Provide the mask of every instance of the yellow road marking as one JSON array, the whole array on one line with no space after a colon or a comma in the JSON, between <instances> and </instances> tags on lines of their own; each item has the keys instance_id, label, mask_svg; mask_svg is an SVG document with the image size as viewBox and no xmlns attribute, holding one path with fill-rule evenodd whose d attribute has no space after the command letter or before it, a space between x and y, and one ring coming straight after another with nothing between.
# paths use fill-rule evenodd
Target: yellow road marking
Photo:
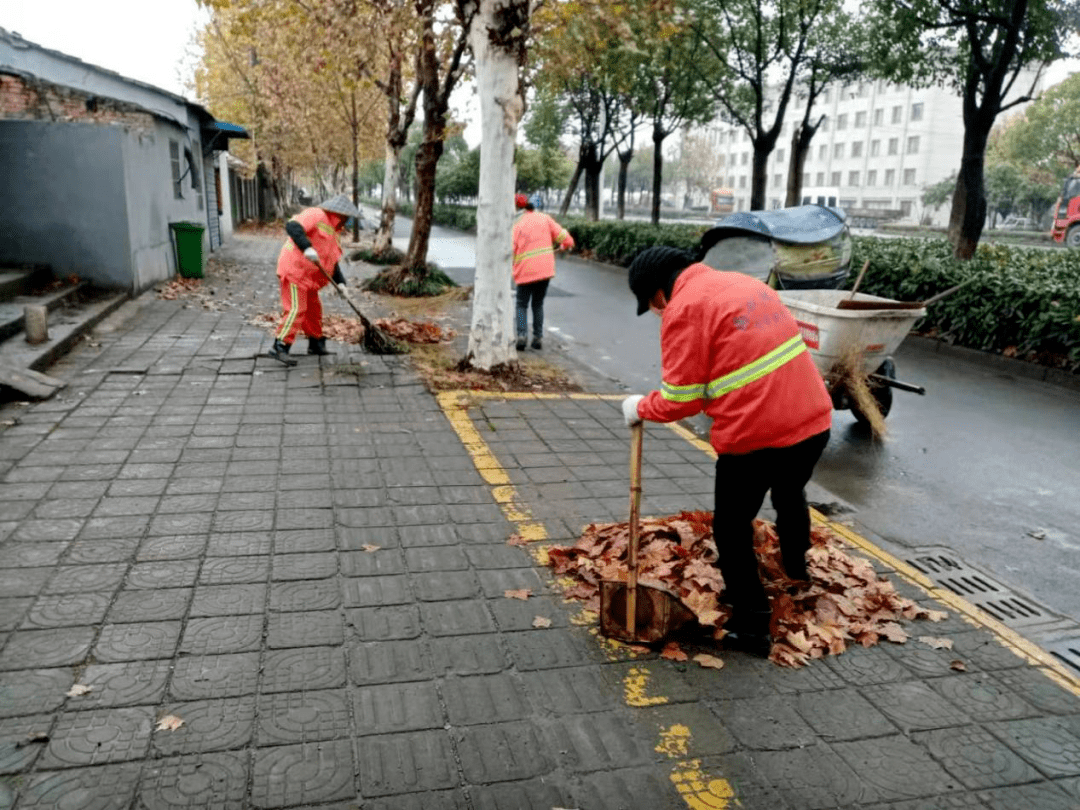
<instances>
[{"instance_id":1,"label":"yellow road marking","mask_svg":"<svg viewBox=\"0 0 1080 810\"><path fill-rule=\"evenodd\" d=\"M669 699L663 696L647 696L647 690L648 682L651 674L647 667L631 667L624 679L624 694L626 703L630 706L639 708L667 704Z\"/></svg>"}]
</instances>

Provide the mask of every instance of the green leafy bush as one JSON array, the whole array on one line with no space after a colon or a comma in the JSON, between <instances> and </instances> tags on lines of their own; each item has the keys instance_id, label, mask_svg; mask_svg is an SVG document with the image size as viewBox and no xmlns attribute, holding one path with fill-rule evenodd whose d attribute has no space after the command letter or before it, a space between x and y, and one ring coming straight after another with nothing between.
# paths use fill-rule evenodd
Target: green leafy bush
<instances>
[{"instance_id":1,"label":"green leafy bush","mask_svg":"<svg viewBox=\"0 0 1080 810\"><path fill-rule=\"evenodd\" d=\"M866 260L871 261L859 291L899 300L920 301L968 280L969 284L941 301L931 304L925 318L915 325L918 330L932 333L957 345L1039 361L1080 370L1080 251L1043 249L989 244L980 245L971 261L953 259L949 243L943 240L855 238L849 288Z\"/></svg>"},{"instance_id":2,"label":"green leafy bush","mask_svg":"<svg viewBox=\"0 0 1080 810\"><path fill-rule=\"evenodd\" d=\"M696 253L701 237L710 225L664 224L655 227L649 223L613 220L605 220L593 222L580 218L566 218L561 222L575 240L575 252L596 260L624 266L628 265L640 250L657 245L662 245L680 248Z\"/></svg>"}]
</instances>

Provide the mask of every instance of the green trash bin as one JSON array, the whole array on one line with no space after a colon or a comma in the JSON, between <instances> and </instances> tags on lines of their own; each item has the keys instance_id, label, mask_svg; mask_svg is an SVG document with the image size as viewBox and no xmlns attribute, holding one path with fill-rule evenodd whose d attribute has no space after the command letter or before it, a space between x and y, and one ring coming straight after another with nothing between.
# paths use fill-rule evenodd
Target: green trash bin
<instances>
[{"instance_id":1,"label":"green trash bin","mask_svg":"<svg viewBox=\"0 0 1080 810\"><path fill-rule=\"evenodd\" d=\"M203 278L202 247L202 236L205 229L201 224L192 222L172 222L170 227L174 234L178 271L183 278Z\"/></svg>"}]
</instances>

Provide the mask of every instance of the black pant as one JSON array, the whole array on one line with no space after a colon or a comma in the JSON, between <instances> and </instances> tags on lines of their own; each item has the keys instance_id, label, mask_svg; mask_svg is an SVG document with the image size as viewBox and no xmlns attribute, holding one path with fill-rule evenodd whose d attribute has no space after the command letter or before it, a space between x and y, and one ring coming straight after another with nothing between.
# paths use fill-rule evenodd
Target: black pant
<instances>
[{"instance_id":1,"label":"black pant","mask_svg":"<svg viewBox=\"0 0 1080 810\"><path fill-rule=\"evenodd\" d=\"M717 563L725 583L725 601L732 605L736 612L764 612L770 609L759 574L753 546L753 522L763 502L766 491L771 490L771 500L776 513L776 524L785 570L794 579L807 579L805 555L810 545L810 520L804 489L828 441L829 434L828 429L795 445L783 448L768 448L741 455L720 455L716 461L715 506L713 529L719 556Z\"/></svg>"},{"instance_id":2,"label":"black pant","mask_svg":"<svg viewBox=\"0 0 1080 810\"><path fill-rule=\"evenodd\" d=\"M524 340L527 335L527 314L531 297L531 306L533 318L533 339L540 340L543 336L543 303L550 281L550 277L536 282L518 285L516 289L516 333L519 340Z\"/></svg>"}]
</instances>

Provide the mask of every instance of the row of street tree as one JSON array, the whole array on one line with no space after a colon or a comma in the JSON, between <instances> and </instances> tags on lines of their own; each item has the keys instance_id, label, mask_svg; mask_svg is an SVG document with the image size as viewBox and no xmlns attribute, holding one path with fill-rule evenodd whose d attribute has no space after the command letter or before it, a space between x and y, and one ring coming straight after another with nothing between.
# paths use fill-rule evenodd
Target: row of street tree
<instances>
[{"instance_id":1,"label":"row of street tree","mask_svg":"<svg viewBox=\"0 0 1080 810\"><path fill-rule=\"evenodd\" d=\"M271 200L283 200L290 176L302 170L329 187L338 184L344 167L351 166L354 195L358 193L360 164L382 157L385 170L377 249L389 244L395 213L399 161L415 120L423 127L414 161L416 198L413 229L404 268L424 273L438 162L458 126L450 115L450 95L469 76L476 84L483 119L479 174L477 295L483 291L481 265L488 265L485 233L493 240L492 273L507 260L518 126L529 105L525 128L539 167L559 165L558 156L568 150L574 167L561 205L564 213L580 183L584 191L586 217L598 217L601 171L612 154L619 161L618 211L624 208L627 170L646 132L653 157L652 219L658 223L665 140L676 131L720 117L745 129L753 148L752 209L765 207L766 164L786 120L794 119L788 201L798 199L803 160L822 119L814 105L827 84L859 77L914 85L936 83L954 86L963 105L964 147L951 202L950 237L959 258L972 256L986 219L985 158L991 131L1001 112L1031 99L1035 86L1020 86L1021 77L1063 56L1065 39L1076 31L1080 0L864 0L854 14L843 0L260 0L201 0L211 8L197 90L216 115L244 122L253 134L251 159ZM508 351L476 351L482 368L509 358ZM501 326L487 331L478 344L512 342Z\"/></svg>"}]
</instances>

